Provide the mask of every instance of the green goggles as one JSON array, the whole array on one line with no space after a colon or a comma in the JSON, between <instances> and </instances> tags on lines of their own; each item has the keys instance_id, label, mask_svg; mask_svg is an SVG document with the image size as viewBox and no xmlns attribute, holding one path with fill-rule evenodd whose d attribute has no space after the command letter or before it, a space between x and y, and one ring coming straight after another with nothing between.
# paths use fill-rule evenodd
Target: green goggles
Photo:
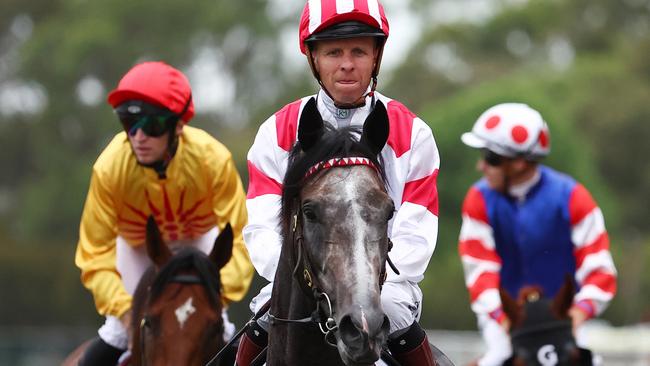
<instances>
[{"instance_id":1,"label":"green goggles","mask_svg":"<svg viewBox=\"0 0 650 366\"><path fill-rule=\"evenodd\" d=\"M115 112L123 127L129 136L134 136L140 128L147 136L154 137L160 137L173 128L175 124L178 120L179 116L166 109L138 100L130 100L118 106L115 110Z\"/></svg>"},{"instance_id":2,"label":"green goggles","mask_svg":"<svg viewBox=\"0 0 650 366\"><path fill-rule=\"evenodd\" d=\"M118 115L123 127L129 136L134 136L140 128L145 135L152 137L159 137L168 132L176 119L175 116L147 115Z\"/></svg>"}]
</instances>

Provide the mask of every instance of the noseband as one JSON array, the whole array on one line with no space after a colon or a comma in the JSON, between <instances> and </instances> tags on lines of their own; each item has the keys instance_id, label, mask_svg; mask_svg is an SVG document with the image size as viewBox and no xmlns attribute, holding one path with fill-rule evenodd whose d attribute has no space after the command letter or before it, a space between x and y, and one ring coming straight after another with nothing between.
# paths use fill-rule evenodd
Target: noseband
<instances>
[{"instance_id":1,"label":"noseband","mask_svg":"<svg viewBox=\"0 0 650 366\"><path fill-rule=\"evenodd\" d=\"M316 323L323 334L325 342L331 346L336 347L335 331L339 329L334 318L331 301L327 293L322 290L313 274L311 259L304 247L304 243L301 206L299 202L294 205L298 208L292 216L291 229L291 236L292 250L290 251L291 259L295 266L292 272L293 276L297 281L306 297L315 299L316 307L310 316L300 319L288 319L276 317L269 312L269 316L271 324L283 323L287 324L296 323L301 324ZM357 165L364 165L369 166L378 171L377 167L368 158L353 157L349 158L336 158L321 162L310 168L303 179L307 179L319 171L327 168ZM380 290L387 277L386 266L384 262L379 278ZM399 275L399 271L386 252L386 261L394 272ZM392 249L393 243L388 237L388 253ZM327 305L325 309L321 304Z\"/></svg>"}]
</instances>

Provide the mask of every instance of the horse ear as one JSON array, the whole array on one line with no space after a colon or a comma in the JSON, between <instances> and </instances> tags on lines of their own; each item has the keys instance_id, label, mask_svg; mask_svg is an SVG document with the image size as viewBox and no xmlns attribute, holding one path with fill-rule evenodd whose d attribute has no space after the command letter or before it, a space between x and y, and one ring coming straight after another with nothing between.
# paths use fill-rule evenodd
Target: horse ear
<instances>
[{"instance_id":1,"label":"horse ear","mask_svg":"<svg viewBox=\"0 0 650 366\"><path fill-rule=\"evenodd\" d=\"M150 215L147 220L146 237L146 245L149 258L153 261L155 265L159 268L168 262L172 255L172 253L164 242L153 215Z\"/></svg>"},{"instance_id":2,"label":"horse ear","mask_svg":"<svg viewBox=\"0 0 650 366\"><path fill-rule=\"evenodd\" d=\"M565 318L568 316L568 312L571 307L573 303L573 299L575 294L575 288L572 276L570 274L566 274L564 283L558 292L553 300L552 305L552 310L557 316L561 318Z\"/></svg>"},{"instance_id":3,"label":"horse ear","mask_svg":"<svg viewBox=\"0 0 650 366\"><path fill-rule=\"evenodd\" d=\"M366 119L364 123L363 130L360 141L371 149L374 155L378 155L386 144L389 134L389 121L387 112L385 107L381 101L377 101L373 110Z\"/></svg>"},{"instance_id":4,"label":"horse ear","mask_svg":"<svg viewBox=\"0 0 650 366\"><path fill-rule=\"evenodd\" d=\"M232 227L228 222L215 240L213 247L209 255L209 257L219 270L229 261L232 255L233 241L234 237Z\"/></svg>"},{"instance_id":5,"label":"horse ear","mask_svg":"<svg viewBox=\"0 0 650 366\"><path fill-rule=\"evenodd\" d=\"M298 127L298 140L303 151L308 151L315 145L322 135L324 130L324 123L320 114L317 108L316 100L312 97L303 108Z\"/></svg>"},{"instance_id":6,"label":"horse ear","mask_svg":"<svg viewBox=\"0 0 650 366\"><path fill-rule=\"evenodd\" d=\"M507 317L510 321L511 325L514 325L518 323L520 315L518 309L517 303L508 293L503 287L499 287L499 293L501 300L503 310Z\"/></svg>"}]
</instances>

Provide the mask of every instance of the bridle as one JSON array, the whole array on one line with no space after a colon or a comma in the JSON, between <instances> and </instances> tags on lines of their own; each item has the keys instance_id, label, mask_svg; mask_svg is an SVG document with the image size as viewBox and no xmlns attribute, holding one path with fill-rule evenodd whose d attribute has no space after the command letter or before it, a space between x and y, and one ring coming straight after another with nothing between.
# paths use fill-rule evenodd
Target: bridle
<instances>
[{"instance_id":1,"label":"bridle","mask_svg":"<svg viewBox=\"0 0 650 366\"><path fill-rule=\"evenodd\" d=\"M146 352L146 343L145 339L146 331L151 328L151 324L150 315L144 314L142 318L139 326L140 330L139 338L140 348L140 354L142 362L142 365L147 365ZM174 283L183 284L190 284L188 285L198 284L203 286L207 286L205 282L200 276L193 274L179 274L172 277L167 283L168 284Z\"/></svg>"},{"instance_id":2,"label":"bridle","mask_svg":"<svg viewBox=\"0 0 650 366\"><path fill-rule=\"evenodd\" d=\"M544 340L549 340L547 347L551 347L550 350L554 352L557 349L552 347L559 347L565 351L569 349L576 349L580 354L580 365L592 365L591 360L591 351L578 347L573 336L571 320L565 320L557 320L551 322L514 330L510 333L513 352L513 357L535 358L540 356L539 353L543 349L539 347L545 344ZM528 350L536 350L538 354L529 354ZM537 362L541 362L538 358ZM556 360L561 362L563 360Z\"/></svg>"},{"instance_id":3,"label":"bridle","mask_svg":"<svg viewBox=\"0 0 650 366\"><path fill-rule=\"evenodd\" d=\"M336 347L336 340L335 333L339 328L333 316L333 310L330 298L318 283L317 277L313 275L312 261L304 246L304 242L301 206L297 199L294 205L297 208L291 216L291 223L290 234L292 249L290 253L290 261L295 264L292 275L297 281L301 289L306 296L315 300L316 306L310 316L299 319L278 318L269 312L269 317L271 324L305 324L316 323L319 329L324 336L324 341L332 347ZM353 158L336 158L318 163L308 170L304 178L308 178L321 170L333 167L356 165L367 165L378 171L377 167L367 158L351 157ZM386 256L386 262L382 264L382 269L379 276L380 290L387 278L386 263L397 274L401 274L388 255L393 245L391 240L387 237L388 245ZM324 308L321 304L326 305Z\"/></svg>"}]
</instances>

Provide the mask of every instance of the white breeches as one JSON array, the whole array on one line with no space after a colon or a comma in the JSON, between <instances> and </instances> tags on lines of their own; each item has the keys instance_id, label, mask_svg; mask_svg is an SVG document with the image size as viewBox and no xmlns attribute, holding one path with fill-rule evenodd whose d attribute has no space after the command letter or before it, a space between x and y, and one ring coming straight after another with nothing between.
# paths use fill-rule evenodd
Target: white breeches
<instances>
[{"instance_id":1,"label":"white breeches","mask_svg":"<svg viewBox=\"0 0 650 366\"><path fill-rule=\"evenodd\" d=\"M133 295L140 279L147 269L152 263L147 254L146 245L132 246L127 243L124 238L118 236L116 240L116 269L120 274L126 290L129 294ZM168 247L173 251L183 246L192 246L197 248L207 254L211 251L219 231L215 227L196 239L192 240L181 240L168 243Z\"/></svg>"},{"instance_id":2,"label":"white breeches","mask_svg":"<svg viewBox=\"0 0 650 366\"><path fill-rule=\"evenodd\" d=\"M129 294L133 295L138 284L143 274L152 263L147 254L146 245L142 245L135 247L129 245L120 235L116 239L116 269L120 273L124 287ZM100 337L107 343L115 347L122 349L126 349L128 345L128 338L127 331L123 326L119 319L113 316L107 316L104 324L98 331ZM172 251L183 246L192 246L197 248L207 254L211 251L215 240L219 232L216 227L194 240L181 240L168 243L168 245ZM225 307L223 311L224 325L224 338L227 342L234 335L235 327L228 319Z\"/></svg>"},{"instance_id":3,"label":"white breeches","mask_svg":"<svg viewBox=\"0 0 650 366\"><path fill-rule=\"evenodd\" d=\"M416 283L407 281L401 282L385 282L382 289L381 296L381 301L384 312L388 316L390 324L390 333L407 328L420 319L422 300L422 291ZM271 282L263 288L257 296L250 302L250 308L253 313L257 313L266 302L270 299L273 283ZM257 321L261 327L268 331L269 325L268 312Z\"/></svg>"}]
</instances>

